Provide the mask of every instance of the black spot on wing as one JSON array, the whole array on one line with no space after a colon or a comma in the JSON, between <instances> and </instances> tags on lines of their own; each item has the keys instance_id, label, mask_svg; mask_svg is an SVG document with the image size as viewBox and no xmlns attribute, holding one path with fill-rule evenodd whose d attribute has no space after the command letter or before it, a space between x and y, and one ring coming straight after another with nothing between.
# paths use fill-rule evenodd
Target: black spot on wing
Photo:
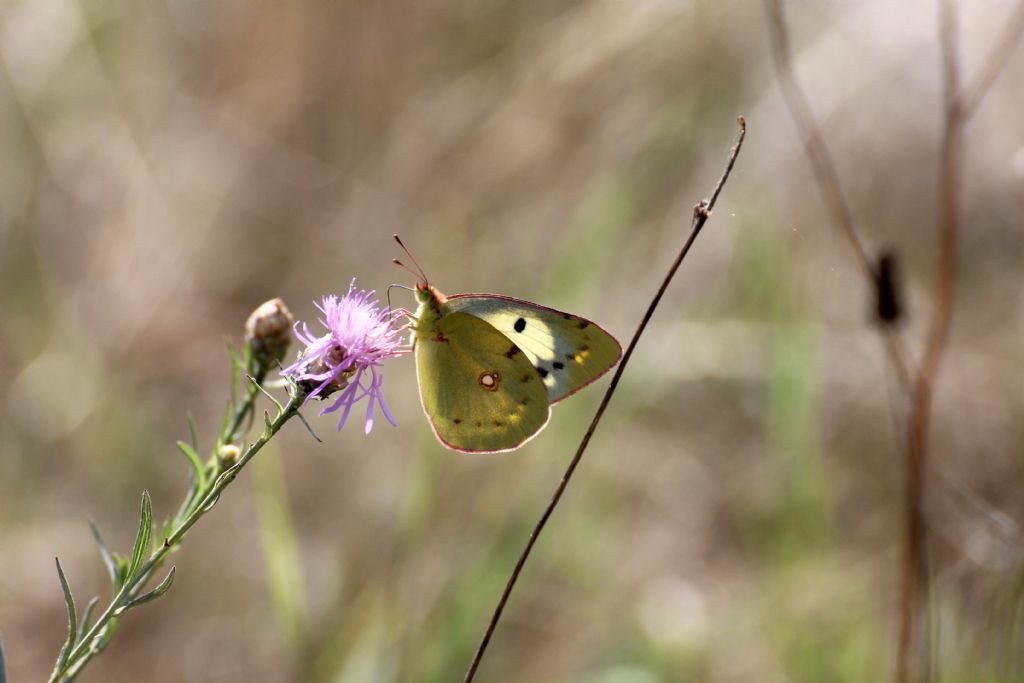
<instances>
[{"instance_id":1,"label":"black spot on wing","mask_svg":"<svg viewBox=\"0 0 1024 683\"><path fill-rule=\"evenodd\" d=\"M514 329L517 333L521 333L525 330L526 324L525 318L519 317L514 324Z\"/></svg>"},{"instance_id":2,"label":"black spot on wing","mask_svg":"<svg viewBox=\"0 0 1024 683\"><path fill-rule=\"evenodd\" d=\"M549 372L547 369L540 366L537 366L537 371L540 375L542 378L546 378L548 376Z\"/></svg>"},{"instance_id":3,"label":"black spot on wing","mask_svg":"<svg viewBox=\"0 0 1024 683\"><path fill-rule=\"evenodd\" d=\"M462 423L462 420L458 418L454 418L456 419L453 419L453 423L457 425Z\"/></svg>"},{"instance_id":4,"label":"black spot on wing","mask_svg":"<svg viewBox=\"0 0 1024 683\"><path fill-rule=\"evenodd\" d=\"M514 358L520 351L519 347L513 345L505 354L506 357L510 359Z\"/></svg>"},{"instance_id":5,"label":"black spot on wing","mask_svg":"<svg viewBox=\"0 0 1024 683\"><path fill-rule=\"evenodd\" d=\"M559 370L560 370L564 368L564 364L560 361L556 361L552 364L554 369Z\"/></svg>"}]
</instances>

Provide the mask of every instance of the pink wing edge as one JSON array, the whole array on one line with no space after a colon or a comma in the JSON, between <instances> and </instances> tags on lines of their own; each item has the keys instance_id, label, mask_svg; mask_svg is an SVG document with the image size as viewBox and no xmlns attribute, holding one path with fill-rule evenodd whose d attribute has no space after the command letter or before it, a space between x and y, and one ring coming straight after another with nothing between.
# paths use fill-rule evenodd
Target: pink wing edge
<instances>
[{"instance_id":1,"label":"pink wing edge","mask_svg":"<svg viewBox=\"0 0 1024 683\"><path fill-rule=\"evenodd\" d=\"M519 449L538 435L546 426L550 420L551 416L550 402L548 405L547 415L543 424L532 434L518 444L509 448L503 449L488 450L484 449L468 449L462 448L448 442L438 433L432 417L426 408L423 398L422 388L419 375L417 371L417 386L422 410L426 416L432 432L435 437L444 447L457 452L469 454L498 454L511 452ZM418 344L414 350L414 354L418 354Z\"/></svg>"}]
</instances>

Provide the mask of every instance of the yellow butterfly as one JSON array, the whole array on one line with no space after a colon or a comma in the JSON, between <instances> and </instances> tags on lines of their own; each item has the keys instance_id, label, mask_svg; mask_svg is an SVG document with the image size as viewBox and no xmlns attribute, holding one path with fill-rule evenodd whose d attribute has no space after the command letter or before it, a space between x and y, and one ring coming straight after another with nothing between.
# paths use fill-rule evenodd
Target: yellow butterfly
<instances>
[{"instance_id":1,"label":"yellow butterfly","mask_svg":"<svg viewBox=\"0 0 1024 683\"><path fill-rule=\"evenodd\" d=\"M447 448L468 453L494 453L516 450L546 426L553 405L598 379L618 363L623 350L616 339L591 321L527 301L492 294L461 294L447 297L428 282L421 268L415 292L419 305L414 317L415 352L421 403L437 438Z\"/></svg>"}]
</instances>

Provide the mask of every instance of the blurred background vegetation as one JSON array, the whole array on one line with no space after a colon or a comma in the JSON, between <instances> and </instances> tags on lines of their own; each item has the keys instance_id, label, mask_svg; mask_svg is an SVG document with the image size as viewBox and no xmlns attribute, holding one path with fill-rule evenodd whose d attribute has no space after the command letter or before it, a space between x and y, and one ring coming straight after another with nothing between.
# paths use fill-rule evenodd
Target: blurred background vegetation
<instances>
[{"instance_id":1,"label":"blurred background vegetation","mask_svg":"<svg viewBox=\"0 0 1024 683\"><path fill-rule=\"evenodd\" d=\"M0 624L13 681L44 681L64 636L65 616L52 558L59 554L80 602L108 587L85 521L92 517L122 551L132 543L140 489L151 491L158 516L172 512L186 488L187 464L173 446L193 413L205 444L214 436L230 377L224 339L235 341L251 308L281 295L300 319L314 318L313 299L357 283L379 290L410 278L391 264L399 231L443 292L486 291L528 298L595 319L625 342L688 229L692 208L717 179L741 112L749 121L748 143L718 208L643 339L595 442L526 570L481 671L481 682L878 681L891 675L895 648L903 475L896 381L871 322L867 284L824 211L771 68L763 8L755 2L597 0L375 1L9 0L0 7ZM546 432L513 455L474 457L447 452L434 441L421 413L411 358L386 367L386 394L400 426L334 433L335 418L312 418L325 443L317 444L294 422L236 483L176 556L177 580L169 596L128 616L111 647L79 681L452 681L460 679L514 560L595 409L605 383L558 407ZM934 658L940 681L1024 681L1024 289L1024 49L1018 49L967 129L966 180L953 335L937 392L927 510L932 534ZM903 332L917 351L930 309L941 88L934 2L789 2L795 63L831 145L861 233L871 250L892 246L902 258L910 314ZM961 4L963 68L971 75L1012 7L996 1Z\"/></svg>"}]
</instances>

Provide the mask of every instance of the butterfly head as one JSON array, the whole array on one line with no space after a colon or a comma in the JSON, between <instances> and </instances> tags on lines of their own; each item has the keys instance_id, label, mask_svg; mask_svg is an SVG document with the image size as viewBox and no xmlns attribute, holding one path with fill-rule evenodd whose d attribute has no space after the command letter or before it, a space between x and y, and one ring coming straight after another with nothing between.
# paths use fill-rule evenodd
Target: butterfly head
<instances>
[{"instance_id":1,"label":"butterfly head","mask_svg":"<svg viewBox=\"0 0 1024 683\"><path fill-rule=\"evenodd\" d=\"M447 302L447 297L432 285L424 281L417 283L415 290L417 300L421 306L437 309Z\"/></svg>"}]
</instances>

